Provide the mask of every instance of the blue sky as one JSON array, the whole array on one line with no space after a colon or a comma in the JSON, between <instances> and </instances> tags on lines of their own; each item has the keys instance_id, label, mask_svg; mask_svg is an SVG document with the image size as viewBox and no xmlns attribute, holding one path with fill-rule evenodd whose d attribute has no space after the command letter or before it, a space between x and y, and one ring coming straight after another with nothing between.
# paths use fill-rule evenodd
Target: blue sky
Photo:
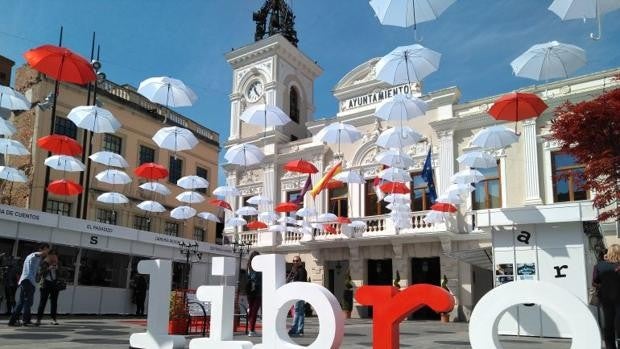
<instances>
[{"instance_id":1,"label":"blue sky","mask_svg":"<svg viewBox=\"0 0 620 349\"><path fill-rule=\"evenodd\" d=\"M254 23L251 18L252 12L262 6L263 0L53 0L3 0L0 15L0 53L22 64L22 53L32 47L47 43L57 44L59 25L65 26L64 45L85 55L89 55L91 34L95 30L102 49L103 70L111 81L136 85L142 80L152 76L168 75L183 80L196 91L200 99L195 106L177 110L221 134L222 141L228 137L229 102L228 98L231 88L231 71L224 58L224 53L253 41ZM553 13L547 10L552 0L458 0L436 21L423 23L418 26L423 45L443 54L440 70L426 78L424 88L426 92L456 85L462 90L462 102L534 84L531 80L513 77L509 62L533 44L555 40L580 46L587 51L589 63L576 74L583 74L620 66L620 10L605 15L603 39L597 42L588 38L597 25L591 20L585 23L579 20L563 22ZM331 92L338 80L356 66L373 57L384 55L395 47L413 43L413 30L379 25L367 0L290 0L297 17L296 27L300 41L299 47L326 71L315 83L316 118L333 116L337 110L337 103Z\"/></svg>"}]
</instances>

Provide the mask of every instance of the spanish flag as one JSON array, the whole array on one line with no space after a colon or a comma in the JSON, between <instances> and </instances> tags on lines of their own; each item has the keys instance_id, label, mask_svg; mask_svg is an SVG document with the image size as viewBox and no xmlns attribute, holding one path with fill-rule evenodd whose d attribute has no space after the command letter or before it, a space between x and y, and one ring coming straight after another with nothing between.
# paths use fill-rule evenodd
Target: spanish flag
<instances>
[{"instance_id":1,"label":"spanish flag","mask_svg":"<svg viewBox=\"0 0 620 349\"><path fill-rule=\"evenodd\" d=\"M323 190L328 182L337 174L342 171L342 162L339 162L329 170L313 188L310 192L311 196L312 194L313 199Z\"/></svg>"}]
</instances>

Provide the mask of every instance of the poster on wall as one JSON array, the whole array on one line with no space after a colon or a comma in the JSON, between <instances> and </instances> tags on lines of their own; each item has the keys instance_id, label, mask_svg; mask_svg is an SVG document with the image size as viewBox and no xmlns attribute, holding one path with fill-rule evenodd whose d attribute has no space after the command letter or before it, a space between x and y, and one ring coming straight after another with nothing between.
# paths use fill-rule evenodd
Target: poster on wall
<instances>
[{"instance_id":1,"label":"poster on wall","mask_svg":"<svg viewBox=\"0 0 620 349\"><path fill-rule=\"evenodd\" d=\"M518 263L517 266L517 273L519 280L535 280L536 278L536 267L535 263Z\"/></svg>"},{"instance_id":2,"label":"poster on wall","mask_svg":"<svg viewBox=\"0 0 620 349\"><path fill-rule=\"evenodd\" d=\"M496 270L495 275L496 273L496 285L500 285L509 282L514 281L514 264L510 263L500 263L502 264L497 264Z\"/></svg>"}]
</instances>

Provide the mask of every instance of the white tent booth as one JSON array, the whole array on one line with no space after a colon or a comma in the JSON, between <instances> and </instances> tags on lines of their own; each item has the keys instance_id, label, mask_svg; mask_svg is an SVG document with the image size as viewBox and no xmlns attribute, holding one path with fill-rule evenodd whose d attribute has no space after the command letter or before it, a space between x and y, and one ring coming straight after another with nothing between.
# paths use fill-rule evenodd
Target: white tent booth
<instances>
[{"instance_id":1,"label":"white tent booth","mask_svg":"<svg viewBox=\"0 0 620 349\"><path fill-rule=\"evenodd\" d=\"M67 289L59 294L58 313L87 314L129 314L135 312L135 307L131 302L130 278L136 272L138 261L145 259L159 258L173 260L181 270L185 257L180 252L179 243L196 243L196 241L113 225L79 219L9 206L0 205L0 254L16 257L21 261L42 242L50 243L59 253L61 272L67 282ZM210 276L211 256L234 256L228 247L202 242L197 242L202 258L191 265L189 288L196 288L200 285L219 284L219 278ZM32 310L37 310L39 296L37 292ZM0 312L5 312L6 302L0 303Z\"/></svg>"}]
</instances>

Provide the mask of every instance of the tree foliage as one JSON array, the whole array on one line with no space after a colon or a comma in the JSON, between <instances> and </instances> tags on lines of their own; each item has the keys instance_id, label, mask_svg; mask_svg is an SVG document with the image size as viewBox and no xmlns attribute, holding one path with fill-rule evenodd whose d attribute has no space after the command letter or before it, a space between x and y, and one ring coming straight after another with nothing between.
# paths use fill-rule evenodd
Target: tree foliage
<instances>
[{"instance_id":1,"label":"tree foliage","mask_svg":"<svg viewBox=\"0 0 620 349\"><path fill-rule=\"evenodd\" d=\"M551 127L552 138L562 142L561 151L574 156L577 161L586 167L580 175L585 189L594 191L593 205L600 210L598 221L616 220L620 219L620 210L619 206L620 198L620 88L604 93L593 99L574 104L567 102L557 108Z\"/></svg>"}]
</instances>

